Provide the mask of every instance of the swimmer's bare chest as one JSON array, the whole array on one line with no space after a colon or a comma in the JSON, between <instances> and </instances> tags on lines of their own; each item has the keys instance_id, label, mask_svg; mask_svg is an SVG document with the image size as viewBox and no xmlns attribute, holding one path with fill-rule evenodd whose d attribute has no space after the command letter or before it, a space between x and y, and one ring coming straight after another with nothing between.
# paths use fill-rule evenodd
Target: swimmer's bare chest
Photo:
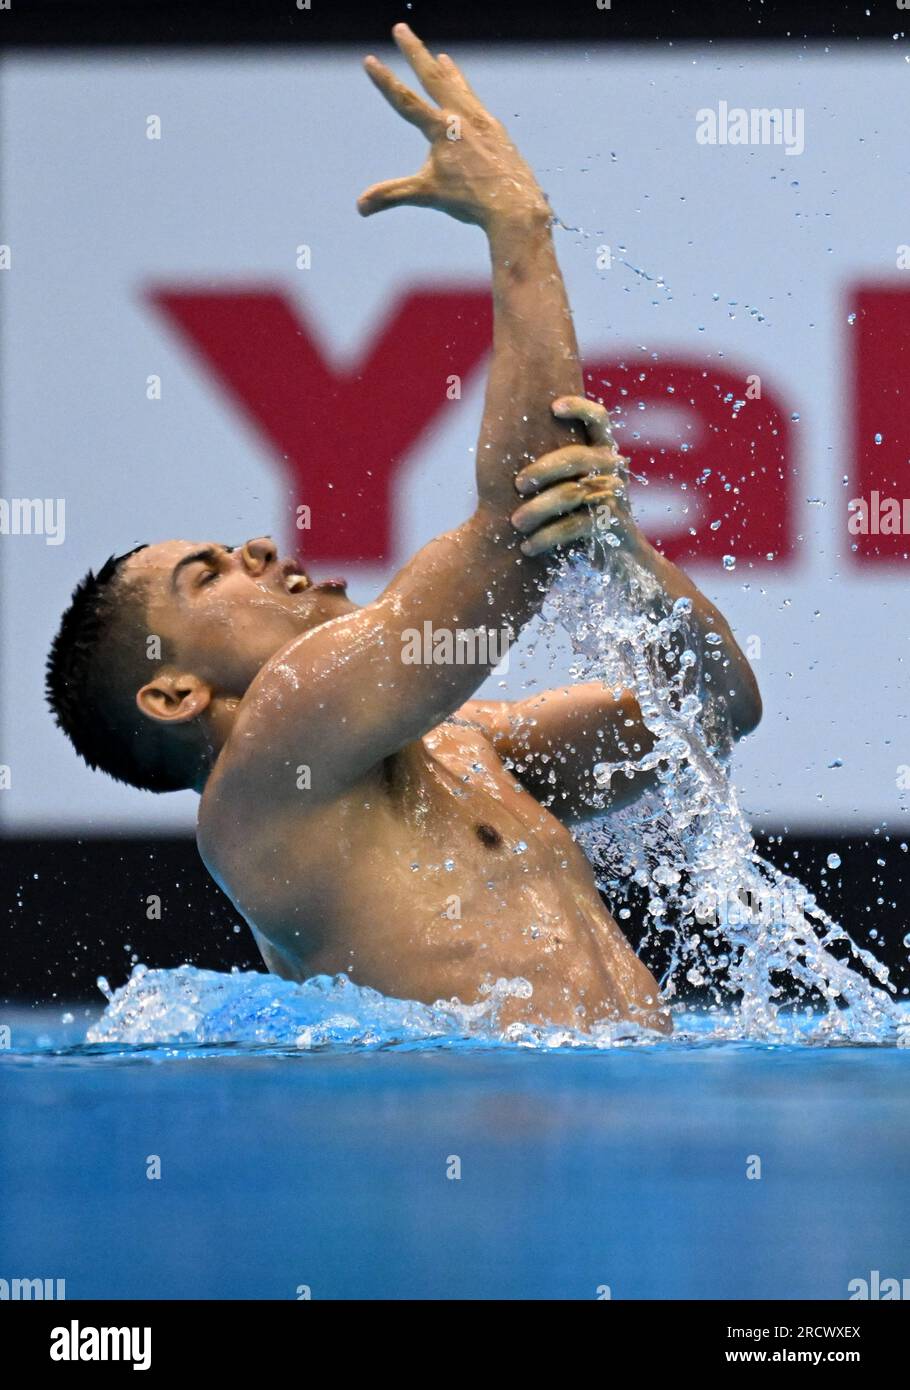
<instances>
[{"instance_id":1,"label":"swimmer's bare chest","mask_svg":"<svg viewBox=\"0 0 910 1390\"><path fill-rule=\"evenodd\" d=\"M638 964L600 901L588 863L566 828L507 771L482 730L447 721L333 802L307 811L304 791L299 805L261 806L243 837L226 828L220 844L217 824L206 827L206 862L253 928L269 969L293 979L346 971L354 981L394 995L431 1001L454 996L471 1003L497 978L522 976L533 985L536 1013L545 1006L549 1016L601 1010L613 995L616 970Z\"/></svg>"}]
</instances>

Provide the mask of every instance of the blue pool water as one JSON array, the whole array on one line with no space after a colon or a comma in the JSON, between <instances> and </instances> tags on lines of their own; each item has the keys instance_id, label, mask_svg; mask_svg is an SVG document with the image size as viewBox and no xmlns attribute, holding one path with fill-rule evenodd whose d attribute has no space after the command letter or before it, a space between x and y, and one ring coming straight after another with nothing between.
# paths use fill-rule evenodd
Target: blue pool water
<instances>
[{"instance_id":1,"label":"blue pool water","mask_svg":"<svg viewBox=\"0 0 910 1390\"><path fill-rule=\"evenodd\" d=\"M445 1037L378 1042L198 1042L198 1031L163 1044L114 1041L83 1045L89 1020L83 1012L64 1024L61 1011L11 1013L13 1047L0 1055L0 1277L65 1278L69 1298L294 1298L305 1284L314 1298L594 1298L605 1284L616 1298L846 1298L852 1278L910 1276L910 1098L906 1050L895 1046L817 1046L714 1041L696 1026L677 1041L604 1047L503 1045ZM761 1179L746 1178L750 1155L761 1159ZM161 1179L147 1178L149 1155L160 1157ZM458 1157L462 1176L446 1177Z\"/></svg>"}]
</instances>

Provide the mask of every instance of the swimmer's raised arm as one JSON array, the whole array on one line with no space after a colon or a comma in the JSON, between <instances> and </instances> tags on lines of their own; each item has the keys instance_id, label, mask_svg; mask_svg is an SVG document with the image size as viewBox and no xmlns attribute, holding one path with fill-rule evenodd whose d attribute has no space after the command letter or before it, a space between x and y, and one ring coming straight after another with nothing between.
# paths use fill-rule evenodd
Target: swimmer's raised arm
<instances>
[{"instance_id":1,"label":"swimmer's raised arm","mask_svg":"<svg viewBox=\"0 0 910 1390\"><path fill-rule=\"evenodd\" d=\"M513 478L522 466L539 454L584 434L555 421L549 406L555 396L583 394L582 374L570 310L551 235L552 212L538 182L501 123L486 111L453 61L445 54L435 59L404 23L394 28L393 37L436 106L414 93L374 56L364 60L368 75L397 112L421 130L431 144L427 160L418 173L372 185L357 202L363 216L403 205L433 208L485 229L492 260L494 311L493 353L477 456L477 483L480 505L498 520L507 518L516 505Z\"/></svg>"},{"instance_id":2,"label":"swimmer's raised arm","mask_svg":"<svg viewBox=\"0 0 910 1390\"><path fill-rule=\"evenodd\" d=\"M259 674L239 712L235 748L253 748L285 778L288 759L310 765L313 790L329 796L428 731L465 702L501 658L509 641L540 606L551 566L552 531L533 554L511 518L521 503L514 476L540 453L572 438L572 423L557 421L550 408L554 395L581 392L582 377L570 314L551 238L549 207L531 172L500 125L484 110L451 59L432 57L406 26L396 26L395 39L438 108L408 90L377 58L366 59L367 72L395 109L431 139L430 155L420 174L371 187L358 202L364 216L405 203L433 207L486 230L493 264L494 332L493 358L478 450L476 511L465 524L431 542L401 570L374 604L302 634ZM563 518L560 540L589 533L593 518L582 497L556 498L547 519ZM471 660L437 658L435 634L484 632L489 659L478 658L479 640ZM243 740L255 727L258 738Z\"/></svg>"}]
</instances>

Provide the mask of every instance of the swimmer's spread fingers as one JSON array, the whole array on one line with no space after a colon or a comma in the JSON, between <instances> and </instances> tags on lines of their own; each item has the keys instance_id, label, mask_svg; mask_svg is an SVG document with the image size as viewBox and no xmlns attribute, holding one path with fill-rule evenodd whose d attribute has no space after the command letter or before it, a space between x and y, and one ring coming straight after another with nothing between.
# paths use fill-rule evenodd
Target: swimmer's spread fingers
<instances>
[{"instance_id":1,"label":"swimmer's spread fingers","mask_svg":"<svg viewBox=\"0 0 910 1390\"><path fill-rule=\"evenodd\" d=\"M400 23L393 27L392 34L396 44L429 95L442 106L455 106L472 103L479 108L480 104L455 63L445 54L435 58L407 24ZM463 99L462 103L457 102L459 95Z\"/></svg>"},{"instance_id":2,"label":"swimmer's spread fingers","mask_svg":"<svg viewBox=\"0 0 910 1390\"><path fill-rule=\"evenodd\" d=\"M373 54L364 59L364 67L369 77L396 112L419 129L431 143L439 134L444 124L444 113L433 108L396 77L394 73ZM386 209L402 205L429 206L433 201L432 175L426 166L416 174L371 185L358 199L357 208L362 216L367 217ZM429 70L433 61L419 40L402 24L394 31L397 42L431 95L441 90ZM408 31L399 35L398 30Z\"/></svg>"},{"instance_id":3,"label":"swimmer's spread fingers","mask_svg":"<svg viewBox=\"0 0 910 1390\"><path fill-rule=\"evenodd\" d=\"M430 141L426 165L409 181L396 181L371 187L358 201L359 210L365 217L386 207L407 204L434 208L459 220L490 229L494 222L506 218L517 225L544 230L550 219L549 207L530 167L518 152L501 123L485 110L452 60L444 55L435 59L406 25L395 25L394 38L430 97L442 108L436 110L397 79L374 55L365 60L366 71L384 96L403 117L420 128Z\"/></svg>"},{"instance_id":4,"label":"swimmer's spread fingers","mask_svg":"<svg viewBox=\"0 0 910 1390\"><path fill-rule=\"evenodd\" d=\"M448 95L448 104L452 106L459 105L476 113L486 111L482 103L476 95L460 69L448 54L440 53L438 59L439 66L444 69L447 77L450 81L450 87ZM456 92L460 101L454 100Z\"/></svg>"},{"instance_id":5,"label":"swimmer's spread fingers","mask_svg":"<svg viewBox=\"0 0 910 1390\"><path fill-rule=\"evenodd\" d=\"M371 80L397 113L421 130L428 139L432 139L439 129L443 114L434 109L408 87L383 63L373 55L364 58L364 68Z\"/></svg>"},{"instance_id":6,"label":"swimmer's spread fingers","mask_svg":"<svg viewBox=\"0 0 910 1390\"><path fill-rule=\"evenodd\" d=\"M428 94L442 106L482 110L480 104L460 70L446 54L435 59L407 25L401 24L392 29L395 40ZM364 59L364 67L369 77L394 109L405 119L418 127L431 141L446 121L443 112L432 107L397 77L388 66L373 54Z\"/></svg>"}]
</instances>

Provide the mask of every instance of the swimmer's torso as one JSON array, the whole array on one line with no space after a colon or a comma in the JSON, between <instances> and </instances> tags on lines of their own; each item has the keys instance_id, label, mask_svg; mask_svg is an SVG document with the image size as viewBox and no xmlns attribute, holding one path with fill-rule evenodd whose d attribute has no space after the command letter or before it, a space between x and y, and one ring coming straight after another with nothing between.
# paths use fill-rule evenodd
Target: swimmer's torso
<instances>
[{"instance_id":1,"label":"swimmer's torso","mask_svg":"<svg viewBox=\"0 0 910 1390\"><path fill-rule=\"evenodd\" d=\"M565 827L507 771L482 731L448 721L392 758L339 798L310 809L306 789L276 805L224 805L207 790L200 810L199 843L205 862L256 933L267 964L276 973L294 979L341 972L388 995L431 1002L454 997L473 1004L497 978L524 977L534 989L530 1000L510 1000L501 1016L503 1024L518 1018L581 1027L615 1015L617 1002L631 999L647 1015L656 998L656 986L601 903L588 862Z\"/></svg>"}]
</instances>

